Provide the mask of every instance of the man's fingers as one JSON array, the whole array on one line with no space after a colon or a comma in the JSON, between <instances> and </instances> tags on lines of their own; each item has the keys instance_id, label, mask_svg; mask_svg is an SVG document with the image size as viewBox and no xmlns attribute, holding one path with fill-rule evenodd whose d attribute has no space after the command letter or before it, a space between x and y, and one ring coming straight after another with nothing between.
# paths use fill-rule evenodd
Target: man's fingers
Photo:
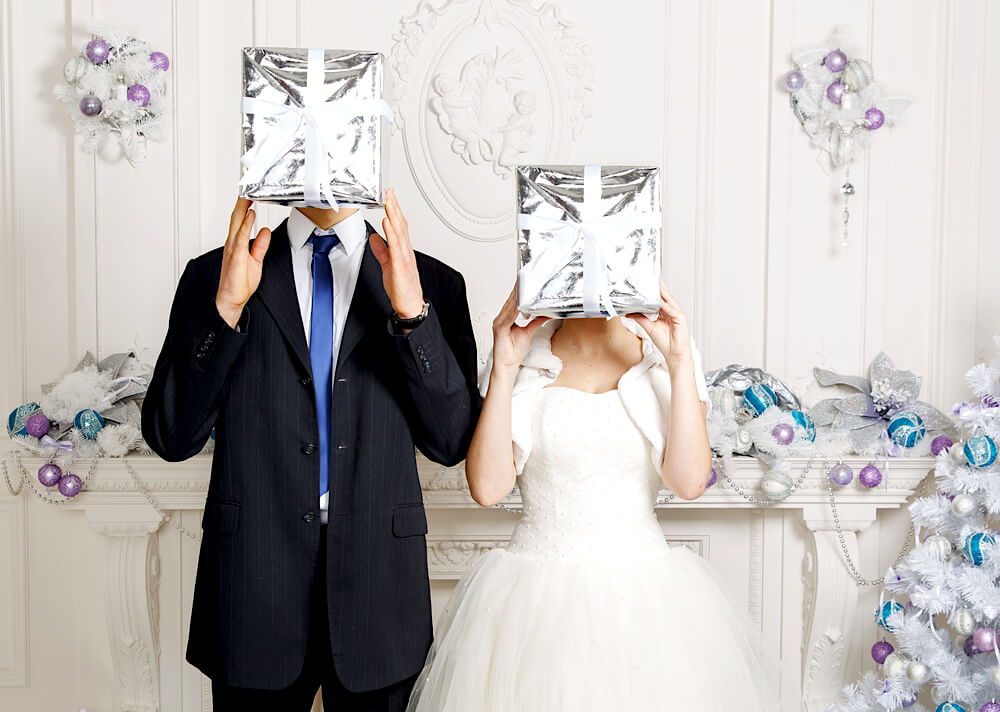
<instances>
[{"instance_id":1,"label":"man's fingers","mask_svg":"<svg viewBox=\"0 0 1000 712\"><path fill-rule=\"evenodd\" d=\"M383 219L382 224L385 239L388 244L388 248L391 249L395 247L398 241L397 233L391 220L388 216Z\"/></svg>"},{"instance_id":2,"label":"man's fingers","mask_svg":"<svg viewBox=\"0 0 1000 712\"><path fill-rule=\"evenodd\" d=\"M377 233L373 233L369 238L369 243L373 253L380 265L384 270L387 266L389 261L389 253L387 245Z\"/></svg>"},{"instance_id":3,"label":"man's fingers","mask_svg":"<svg viewBox=\"0 0 1000 712\"><path fill-rule=\"evenodd\" d=\"M251 248L251 255L258 263L262 262L270 244L271 240L271 231L267 228L262 228L258 233Z\"/></svg>"},{"instance_id":4,"label":"man's fingers","mask_svg":"<svg viewBox=\"0 0 1000 712\"><path fill-rule=\"evenodd\" d=\"M236 233L243 221L252 203L249 199L238 197L231 215L229 231L229 237L231 237Z\"/></svg>"},{"instance_id":5,"label":"man's fingers","mask_svg":"<svg viewBox=\"0 0 1000 712\"><path fill-rule=\"evenodd\" d=\"M248 249L250 236L256 219L256 212L250 208L247 212L236 234L233 247L245 249Z\"/></svg>"},{"instance_id":6,"label":"man's fingers","mask_svg":"<svg viewBox=\"0 0 1000 712\"><path fill-rule=\"evenodd\" d=\"M394 189L390 188L387 192L388 199L386 203L387 214L396 233L397 242L399 247L403 247L408 251L412 251L408 235L408 224L403 214L396 195Z\"/></svg>"}]
</instances>

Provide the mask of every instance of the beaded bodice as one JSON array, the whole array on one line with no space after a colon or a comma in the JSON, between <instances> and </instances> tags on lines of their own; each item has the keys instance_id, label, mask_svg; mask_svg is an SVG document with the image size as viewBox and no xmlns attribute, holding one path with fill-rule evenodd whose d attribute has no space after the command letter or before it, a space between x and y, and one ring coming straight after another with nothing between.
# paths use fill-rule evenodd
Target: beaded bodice
<instances>
[{"instance_id":1,"label":"beaded bodice","mask_svg":"<svg viewBox=\"0 0 1000 712\"><path fill-rule=\"evenodd\" d=\"M662 555L666 545L652 506L662 483L650 460L650 445L629 417L617 390L594 395L571 388L549 386L536 393L532 410L532 448L518 481L523 503L523 515L513 534L509 550L554 558L625 557Z\"/></svg>"}]
</instances>

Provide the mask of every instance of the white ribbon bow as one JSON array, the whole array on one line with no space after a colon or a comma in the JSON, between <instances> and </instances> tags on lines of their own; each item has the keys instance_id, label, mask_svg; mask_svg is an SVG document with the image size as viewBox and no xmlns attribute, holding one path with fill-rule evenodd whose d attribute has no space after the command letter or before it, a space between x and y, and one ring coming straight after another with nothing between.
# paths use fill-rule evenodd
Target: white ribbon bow
<instances>
[{"instance_id":1,"label":"white ribbon bow","mask_svg":"<svg viewBox=\"0 0 1000 712\"><path fill-rule=\"evenodd\" d=\"M601 215L600 204L602 190L600 165L588 165L584 167L583 196L579 222L560 220L532 214L520 213L517 219L518 230L549 232L555 237L538 256L522 266L517 275L519 294L538 297L547 283L567 265L574 253L574 248L579 240L583 239L583 312L588 317L604 316L605 310L610 318L618 315L612 304L608 276L610 268L601 242L609 236L627 234L637 229L661 228L661 213Z\"/></svg>"},{"instance_id":2,"label":"white ribbon bow","mask_svg":"<svg viewBox=\"0 0 1000 712\"><path fill-rule=\"evenodd\" d=\"M325 73L325 50L312 48L308 52L306 86L302 93L303 106L273 102L251 97L242 97L243 113L276 117L276 122L263 138L245 153L242 159L245 170L239 185L244 186L259 182L276 161L285 153L298 135L300 128L304 127L304 199L310 206L339 208L330 186L327 161L338 131L350 120L359 116L383 115L391 124L394 120L391 108L384 99L338 99L334 101L322 101L321 96Z\"/></svg>"}]
</instances>

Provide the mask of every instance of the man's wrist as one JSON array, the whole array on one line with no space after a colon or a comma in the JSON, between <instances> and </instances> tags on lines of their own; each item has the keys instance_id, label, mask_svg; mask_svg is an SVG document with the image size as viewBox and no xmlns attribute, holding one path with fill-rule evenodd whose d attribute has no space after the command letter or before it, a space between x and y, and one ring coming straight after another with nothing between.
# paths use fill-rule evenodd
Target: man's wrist
<instances>
[{"instance_id":1,"label":"man's wrist","mask_svg":"<svg viewBox=\"0 0 1000 712\"><path fill-rule=\"evenodd\" d=\"M222 319L232 328L236 328L244 309L243 305L235 306L227 303L217 298L216 305L217 310Z\"/></svg>"},{"instance_id":2,"label":"man's wrist","mask_svg":"<svg viewBox=\"0 0 1000 712\"><path fill-rule=\"evenodd\" d=\"M424 311L426 303L422 296L417 301L407 300L406 303L399 306L393 305L393 309L398 318L403 320L412 319L420 316Z\"/></svg>"}]
</instances>

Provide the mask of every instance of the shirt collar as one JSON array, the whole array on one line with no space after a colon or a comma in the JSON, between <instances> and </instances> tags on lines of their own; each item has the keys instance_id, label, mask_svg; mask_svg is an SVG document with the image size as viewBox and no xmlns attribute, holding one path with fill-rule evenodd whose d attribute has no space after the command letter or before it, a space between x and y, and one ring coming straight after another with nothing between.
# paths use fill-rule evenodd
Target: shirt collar
<instances>
[{"instance_id":1,"label":"shirt collar","mask_svg":"<svg viewBox=\"0 0 1000 712\"><path fill-rule=\"evenodd\" d=\"M367 229L361 212L357 211L336 224L333 229L340 241L340 246L349 255L364 244L367 238ZM287 222L287 231L290 244L295 251L301 250L318 226L298 209L292 209Z\"/></svg>"}]
</instances>

